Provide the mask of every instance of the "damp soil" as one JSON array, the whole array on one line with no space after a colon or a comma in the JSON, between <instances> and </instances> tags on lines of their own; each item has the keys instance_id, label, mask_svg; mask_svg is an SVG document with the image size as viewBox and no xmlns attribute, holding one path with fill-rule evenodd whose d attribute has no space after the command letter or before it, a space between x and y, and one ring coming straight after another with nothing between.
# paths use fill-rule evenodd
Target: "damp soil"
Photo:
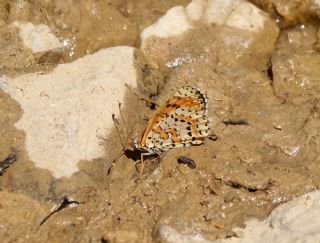
<instances>
[{"instance_id":1,"label":"damp soil","mask_svg":"<svg viewBox=\"0 0 320 243\"><path fill-rule=\"evenodd\" d=\"M204 62L198 59L175 68L160 60L158 66L149 65L137 49L136 62L141 78L138 92L161 105L180 87L187 84L198 85L207 92L212 136L201 146L172 150L160 157L146 160L143 171L140 175L141 164L137 164L139 155L128 152L114 161L123 151L116 128L106 139L105 145L107 157L94 161L79 161L80 171L69 178L54 179L48 171L35 167L24 148L25 137L24 132L13 127L23 113L17 102L0 90L0 161L4 161L14 154L16 159L0 177L0 238L2 242L39 242L50 241L63 242L161 242L159 231L163 225L168 225L183 234L200 233L210 240L235 236L233 227L244 227L245 221L251 218L264 219L276 206L304 193L318 189L320 185L320 116L319 43L317 26L295 24L281 31L274 50L268 59L260 62L246 58L235 66L231 49L223 61L211 53L220 47L213 42L210 46L211 52L206 52L204 48L212 36L217 36L219 29L204 29L190 34L189 39L197 35L199 42L177 46L175 53L171 53L173 60L185 53L192 57L207 55ZM100 15L114 18L128 26L126 31L120 31L116 24L110 30L112 34L103 37L104 43L97 42L97 37L106 23L97 28L97 32L76 18L79 12L84 13L90 9L90 0L66 6L64 1L27 1L23 8L20 1L2 1L5 10L0 14L1 36L0 40L5 46L0 52L1 71L11 75L38 70L46 71L56 64L74 60L98 49L116 45L139 45L138 32L166 12L168 8L180 4L185 5L189 1L164 1L160 4L155 1L111 1L99 2L98 9ZM58 62L44 64L39 63L41 55L35 56L23 48L16 31L8 25L14 20L21 20L48 24L62 39L75 38L74 45L61 54ZM154 111L154 105L138 99L136 95L128 90L122 112L130 132L140 132ZM121 139L126 140L127 132L121 118L117 117ZM177 160L181 155L193 160L195 169ZM61 18L73 28L60 29ZM262 44L254 48L265 48Z\"/></svg>"}]
</instances>

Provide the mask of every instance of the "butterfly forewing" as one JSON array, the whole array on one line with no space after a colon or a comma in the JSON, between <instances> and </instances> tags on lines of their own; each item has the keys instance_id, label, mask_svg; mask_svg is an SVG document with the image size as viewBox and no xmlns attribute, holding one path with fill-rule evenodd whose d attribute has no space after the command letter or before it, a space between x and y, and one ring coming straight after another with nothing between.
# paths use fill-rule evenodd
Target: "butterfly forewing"
<instances>
[{"instance_id":1,"label":"butterfly forewing","mask_svg":"<svg viewBox=\"0 0 320 243\"><path fill-rule=\"evenodd\" d=\"M142 148L146 148L153 149L155 153L158 153L173 148L200 144L203 143L204 138L208 136L210 129L207 114L207 99L205 94L195 87L187 86L178 90L174 96L175 97L169 99L166 104L157 111L150 120L139 141L139 146Z\"/></svg>"}]
</instances>

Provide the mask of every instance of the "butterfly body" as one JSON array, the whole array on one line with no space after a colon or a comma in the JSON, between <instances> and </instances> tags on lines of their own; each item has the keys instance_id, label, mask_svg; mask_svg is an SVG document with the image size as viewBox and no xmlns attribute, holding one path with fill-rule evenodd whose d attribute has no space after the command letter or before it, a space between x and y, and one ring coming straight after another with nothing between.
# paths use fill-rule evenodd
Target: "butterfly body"
<instances>
[{"instance_id":1,"label":"butterfly body","mask_svg":"<svg viewBox=\"0 0 320 243\"><path fill-rule=\"evenodd\" d=\"M149 121L146 127L139 138L133 138L132 140L133 148L142 152L141 159L143 161L143 155L160 154L170 149L189 146L202 144L204 140L210 133L210 128L208 120L208 112L207 97L202 91L195 87L187 86L178 90L174 96L167 101L165 105L160 108L152 117Z\"/></svg>"}]
</instances>

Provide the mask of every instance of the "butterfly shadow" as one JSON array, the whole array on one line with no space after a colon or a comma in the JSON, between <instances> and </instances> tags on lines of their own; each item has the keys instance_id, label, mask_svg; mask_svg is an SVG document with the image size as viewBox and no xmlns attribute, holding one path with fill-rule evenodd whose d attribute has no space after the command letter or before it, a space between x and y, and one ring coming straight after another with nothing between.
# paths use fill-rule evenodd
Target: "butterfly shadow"
<instances>
[{"instance_id":1,"label":"butterfly shadow","mask_svg":"<svg viewBox=\"0 0 320 243\"><path fill-rule=\"evenodd\" d=\"M113 168L113 167L120 158L124 155L129 159L134 161L135 162L135 166L138 172L140 170L136 167L141 163L141 156L144 152L143 151L135 150L125 149L114 159L108 170L108 175L110 174ZM160 157L159 156L158 154L152 154L150 155L144 155L144 160L152 160Z\"/></svg>"}]
</instances>

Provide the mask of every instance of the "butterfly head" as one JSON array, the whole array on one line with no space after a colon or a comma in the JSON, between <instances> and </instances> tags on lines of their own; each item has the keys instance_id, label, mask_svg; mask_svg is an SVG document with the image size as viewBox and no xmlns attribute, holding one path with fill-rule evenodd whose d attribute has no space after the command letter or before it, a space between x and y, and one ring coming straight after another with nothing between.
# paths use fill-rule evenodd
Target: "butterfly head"
<instances>
[{"instance_id":1,"label":"butterfly head","mask_svg":"<svg viewBox=\"0 0 320 243\"><path fill-rule=\"evenodd\" d=\"M134 150L139 150L138 140L137 137L131 137L129 141L129 146Z\"/></svg>"}]
</instances>

